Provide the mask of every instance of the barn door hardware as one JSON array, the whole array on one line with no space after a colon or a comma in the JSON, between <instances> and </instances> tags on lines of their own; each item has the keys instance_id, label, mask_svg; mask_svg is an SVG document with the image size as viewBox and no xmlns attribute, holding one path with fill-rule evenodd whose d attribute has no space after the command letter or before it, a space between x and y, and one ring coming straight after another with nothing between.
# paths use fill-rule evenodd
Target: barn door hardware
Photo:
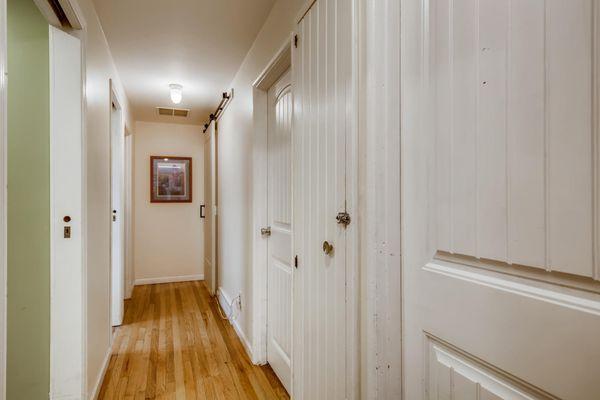
<instances>
[{"instance_id":1,"label":"barn door hardware","mask_svg":"<svg viewBox=\"0 0 600 400\"><path fill-rule=\"evenodd\" d=\"M337 223L340 224L344 225L344 227L346 227L351 223L351 219L350 214L344 211L345 212L339 212L336 217Z\"/></svg>"}]
</instances>

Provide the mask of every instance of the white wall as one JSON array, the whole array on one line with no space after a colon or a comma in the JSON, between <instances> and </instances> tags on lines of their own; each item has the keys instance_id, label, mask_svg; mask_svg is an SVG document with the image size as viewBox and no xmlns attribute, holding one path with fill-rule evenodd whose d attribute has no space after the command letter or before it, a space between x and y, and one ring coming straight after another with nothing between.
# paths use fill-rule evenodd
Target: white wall
<instances>
[{"instance_id":1,"label":"white wall","mask_svg":"<svg viewBox=\"0 0 600 400\"><path fill-rule=\"evenodd\" d=\"M129 104L115 67L112 57L94 7L91 0L75 0L75 4L84 20L85 31L81 36L84 47L86 82L85 110L86 184L85 200L87 225L86 230L86 300L86 324L85 328L86 342L86 391L89 397L96 390L109 354L111 342L110 309L110 174L110 103L109 80L112 80L124 113L124 118L128 131L133 132L133 127Z\"/></svg>"},{"instance_id":2,"label":"white wall","mask_svg":"<svg viewBox=\"0 0 600 400\"><path fill-rule=\"evenodd\" d=\"M200 126L142 122L137 122L134 146L134 261L134 272L136 284L142 284L171 279L175 280L202 279L204 258L203 229L204 220L200 218L200 204L203 204L204 181L204 138ZM150 203L150 157L154 156L169 156L192 157L192 203Z\"/></svg>"},{"instance_id":3,"label":"white wall","mask_svg":"<svg viewBox=\"0 0 600 400\"><path fill-rule=\"evenodd\" d=\"M219 288L231 299L241 293L242 309L236 322L246 338L251 340L251 269L252 251L251 247L252 199L251 193L252 177L252 141L253 129L252 84L290 36L296 25L296 18L306 0L278 0L275 4L231 84L235 91L235 96L219 122L218 145L218 197L219 211L218 244Z\"/></svg>"}]
</instances>

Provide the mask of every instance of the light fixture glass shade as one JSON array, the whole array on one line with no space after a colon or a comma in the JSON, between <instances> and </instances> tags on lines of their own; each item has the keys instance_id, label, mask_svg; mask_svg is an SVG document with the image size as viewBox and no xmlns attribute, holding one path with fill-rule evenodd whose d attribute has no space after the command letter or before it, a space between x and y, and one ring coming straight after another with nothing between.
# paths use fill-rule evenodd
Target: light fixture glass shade
<instances>
[{"instance_id":1,"label":"light fixture glass shade","mask_svg":"<svg viewBox=\"0 0 600 400\"><path fill-rule=\"evenodd\" d=\"M183 89L182 85L176 84L171 84L169 85L170 89L170 95L171 99L174 104L179 104L182 100L182 89Z\"/></svg>"}]
</instances>

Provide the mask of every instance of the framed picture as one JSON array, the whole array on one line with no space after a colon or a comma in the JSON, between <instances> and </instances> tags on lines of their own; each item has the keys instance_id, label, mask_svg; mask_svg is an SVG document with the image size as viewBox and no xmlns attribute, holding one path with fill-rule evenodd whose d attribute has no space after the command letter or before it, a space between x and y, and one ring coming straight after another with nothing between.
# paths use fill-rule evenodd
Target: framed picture
<instances>
[{"instance_id":1,"label":"framed picture","mask_svg":"<svg viewBox=\"0 0 600 400\"><path fill-rule=\"evenodd\" d=\"M150 168L151 172L150 181L151 186L150 197L152 203L188 203L192 202L192 157L159 156L150 156Z\"/></svg>"}]
</instances>

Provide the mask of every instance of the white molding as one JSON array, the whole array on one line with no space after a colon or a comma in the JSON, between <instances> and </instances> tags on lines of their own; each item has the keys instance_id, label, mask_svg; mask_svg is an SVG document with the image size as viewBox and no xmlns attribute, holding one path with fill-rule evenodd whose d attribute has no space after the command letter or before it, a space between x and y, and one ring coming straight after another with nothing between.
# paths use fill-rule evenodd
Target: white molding
<instances>
[{"instance_id":1,"label":"white molding","mask_svg":"<svg viewBox=\"0 0 600 400\"><path fill-rule=\"evenodd\" d=\"M172 276L168 277L146 278L135 279L135 286L154 284L169 283L182 282L195 281L204 280L204 274L196 274L194 275Z\"/></svg>"},{"instance_id":2,"label":"white molding","mask_svg":"<svg viewBox=\"0 0 600 400\"><path fill-rule=\"evenodd\" d=\"M477 398L479 398L482 389L497 396L502 399L527 400L540 400L549 398L542 393L530 394L521 388L519 383L512 377L505 374L497 374L471 357L463 355L450 349L427 335L427 340L429 341L430 363L435 362L440 364L453 371L453 374L457 374L466 378L473 383L477 392ZM437 387L439 383L435 381L435 373L432 371L427 379L429 388ZM429 365L430 370L434 368L434 365ZM454 388L448 388L452 391Z\"/></svg>"},{"instance_id":3,"label":"white molding","mask_svg":"<svg viewBox=\"0 0 600 400\"><path fill-rule=\"evenodd\" d=\"M293 68L292 55L292 48L293 34L289 35L253 83L253 157L252 202L253 206L252 219L252 273L251 277L252 285L252 312L251 333L254 357L252 361L256 364L265 364L267 360L267 279L268 247L268 240L260 235L260 228L266 226L268 222L268 197L267 132L268 88L289 68Z\"/></svg>"},{"instance_id":4,"label":"white molding","mask_svg":"<svg viewBox=\"0 0 600 400\"><path fill-rule=\"evenodd\" d=\"M243 331L239 325L238 321L235 317L233 320L229 320L229 322L233 327L235 331L243 345L246 352L253 364L259 364L255 359L253 350L251 345ZM232 298L224 291L222 287L217 290L217 297L220 305L225 315L232 315L232 311L230 306Z\"/></svg>"},{"instance_id":5,"label":"white molding","mask_svg":"<svg viewBox=\"0 0 600 400\"><path fill-rule=\"evenodd\" d=\"M401 399L402 360L402 346L399 338L402 334L402 318L401 307L402 299L400 243L400 121L398 116L400 107L400 57L400 8L398 0L366 0L359 10L359 64L359 150L360 166L359 171L360 193L358 222L360 233L360 327L361 331L360 386L362 399L390 398Z\"/></svg>"},{"instance_id":6,"label":"white molding","mask_svg":"<svg viewBox=\"0 0 600 400\"><path fill-rule=\"evenodd\" d=\"M7 282L6 278L7 274L7 255L6 251L7 231L7 223L6 219L7 211L7 98L7 29L6 0L0 0L0 400L4 400L6 395L6 367L7 331Z\"/></svg>"},{"instance_id":7,"label":"white molding","mask_svg":"<svg viewBox=\"0 0 600 400\"><path fill-rule=\"evenodd\" d=\"M524 279L481 270L475 270L475 268L439 260L432 260L424 266L423 270L448 277L491 288L517 295L557 305L585 313L600 316L600 295L592 293L582 292L575 289L562 288L554 285Z\"/></svg>"},{"instance_id":8,"label":"white molding","mask_svg":"<svg viewBox=\"0 0 600 400\"><path fill-rule=\"evenodd\" d=\"M108 368L112 354L112 345L108 347L108 348L103 361L102 366L97 377L93 388L91 392L87 398L91 400L95 400L98 398L102 384ZM113 341L111 338L111 344Z\"/></svg>"}]
</instances>

